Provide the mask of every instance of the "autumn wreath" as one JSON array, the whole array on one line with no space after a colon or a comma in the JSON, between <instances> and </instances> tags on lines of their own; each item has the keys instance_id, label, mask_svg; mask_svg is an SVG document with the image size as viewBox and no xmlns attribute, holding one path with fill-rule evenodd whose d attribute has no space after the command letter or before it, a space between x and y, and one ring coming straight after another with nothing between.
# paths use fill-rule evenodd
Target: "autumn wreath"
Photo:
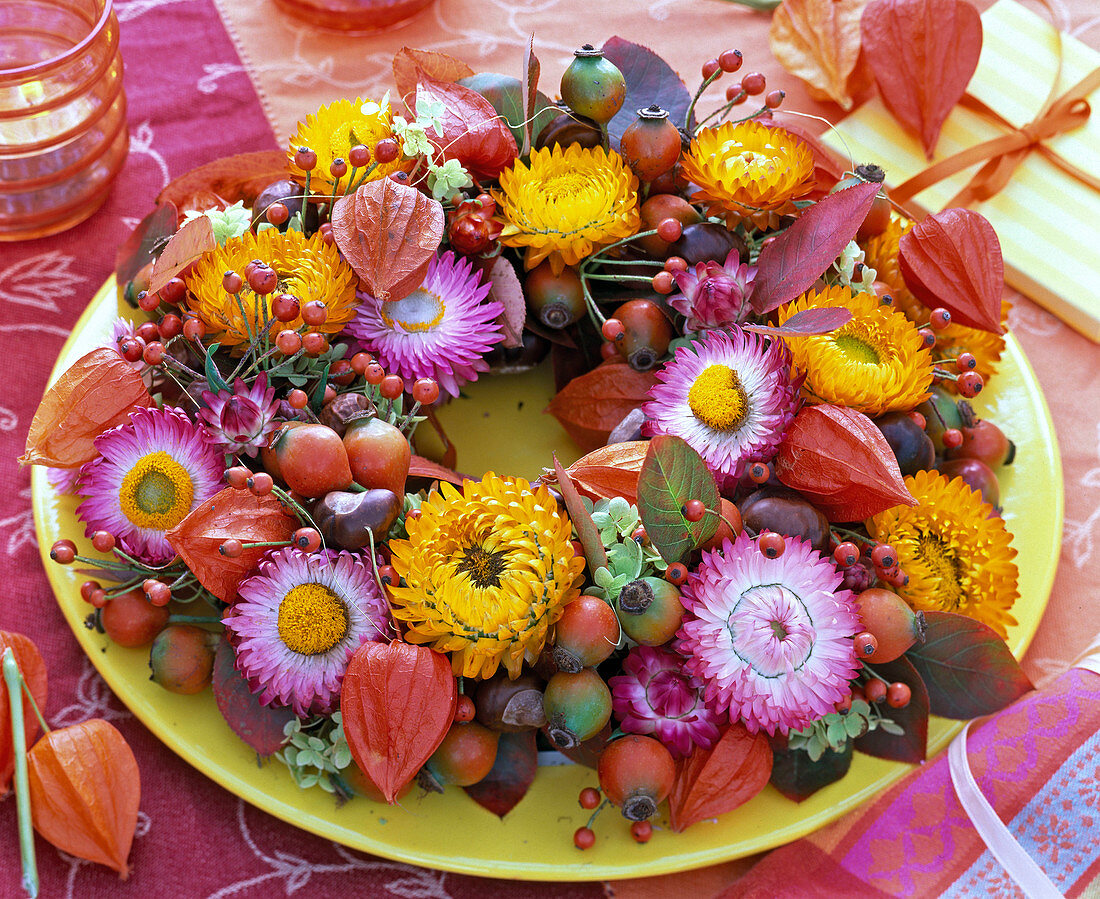
<instances>
[{"instance_id":1,"label":"autumn wreath","mask_svg":"<svg viewBox=\"0 0 1100 899\"><path fill-rule=\"evenodd\" d=\"M772 117L784 96L745 74L705 116L696 107L710 86L743 64L732 49L708 63L695 94L651 51L616 38L577 50L554 105L537 90L539 64L529 49L523 80L476 72L444 54L402 50L393 63L398 98L339 100L301 121L284 154L249 154L211 163L172 183L119 256L119 291L146 319L120 319L110 340L75 363L48 392L30 430L25 461L53 467L56 485L81 497L77 512L98 555L79 554L73 539L53 545L54 561L97 569L83 587L91 624L124 646L150 645L153 679L175 693L214 689L244 691L250 710L226 720L261 755L274 755L301 787L395 803L408 789L460 787L501 815L523 799L539 749L565 752L598 768L581 806L618 805L641 843L665 800L675 831L728 811L771 783L796 801L845 773L853 748L894 759L923 759L928 710L983 714L1008 703L1028 686L1003 641L1018 591L1010 537L997 513L997 467L1011 462L1012 442L966 403L994 373L1004 344L995 234L979 214L955 208L915 223L890 204L875 166L838 167L811 136ZM539 477L456 475L462 460L416 453L440 406L480 379L538 363L550 353L561 385L549 409L586 454L567 467L551 457ZM950 686L944 652L978 651L996 670ZM497 765L501 745L533 764ZM965 273L977 264L990 275L982 292ZM958 256L975 241L988 249L979 261ZM750 115L731 120L741 102L762 98ZM594 832L583 826L574 841L588 848Z\"/></svg>"}]
</instances>

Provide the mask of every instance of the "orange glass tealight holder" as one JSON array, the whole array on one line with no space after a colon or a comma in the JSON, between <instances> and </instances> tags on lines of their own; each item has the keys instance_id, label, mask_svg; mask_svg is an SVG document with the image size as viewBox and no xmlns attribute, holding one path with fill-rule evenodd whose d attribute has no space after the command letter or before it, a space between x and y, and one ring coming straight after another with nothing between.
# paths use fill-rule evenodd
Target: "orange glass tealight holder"
<instances>
[{"instance_id":1,"label":"orange glass tealight holder","mask_svg":"<svg viewBox=\"0 0 1100 899\"><path fill-rule=\"evenodd\" d=\"M83 221L102 205L129 149L118 23L111 0L0 0L0 241L24 240L57 233Z\"/></svg>"},{"instance_id":2,"label":"orange glass tealight holder","mask_svg":"<svg viewBox=\"0 0 1100 899\"><path fill-rule=\"evenodd\" d=\"M434 0L274 0L277 7L300 20L323 29L353 35L369 34L398 27L431 5Z\"/></svg>"}]
</instances>

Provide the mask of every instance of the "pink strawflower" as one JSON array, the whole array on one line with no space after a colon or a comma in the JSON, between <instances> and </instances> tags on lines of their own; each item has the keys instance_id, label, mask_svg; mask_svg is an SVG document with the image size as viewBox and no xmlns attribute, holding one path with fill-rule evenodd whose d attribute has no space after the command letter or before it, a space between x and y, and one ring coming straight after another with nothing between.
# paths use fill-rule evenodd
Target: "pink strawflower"
<instances>
[{"instance_id":1,"label":"pink strawflower","mask_svg":"<svg viewBox=\"0 0 1100 899\"><path fill-rule=\"evenodd\" d=\"M277 426L275 420L279 406L274 387L268 387L267 374L262 371L250 388L241 378L235 380L233 394L223 389L217 392L203 391L202 398L207 408L200 409L197 414L215 446L227 454L245 453L254 457L260 448L266 447Z\"/></svg>"},{"instance_id":2,"label":"pink strawflower","mask_svg":"<svg viewBox=\"0 0 1100 899\"><path fill-rule=\"evenodd\" d=\"M726 540L720 550L705 552L699 566L689 576L680 596L687 612L674 647L688 658L684 670L704 683L707 705L745 723L750 732L784 733L800 729L833 710L837 702L850 694L849 681L860 671L852 637L861 629L853 594L841 587L841 577L832 563L805 541L785 537L786 550L776 559L767 558L744 532L735 542Z\"/></svg>"},{"instance_id":3,"label":"pink strawflower","mask_svg":"<svg viewBox=\"0 0 1100 899\"><path fill-rule=\"evenodd\" d=\"M678 348L673 359L657 372L658 383L648 392L651 400L644 405L647 435L664 434L679 436L695 449L720 480L738 479L751 462L771 460L798 408L801 377L792 381L790 355L783 341L768 341L733 324L729 332L711 331L689 346Z\"/></svg>"},{"instance_id":4,"label":"pink strawflower","mask_svg":"<svg viewBox=\"0 0 1100 899\"><path fill-rule=\"evenodd\" d=\"M309 555L292 548L270 552L259 564L258 572L239 584L237 601L226 611L223 621L236 650L236 664L264 705L290 706L297 715L325 714L337 707L342 679L352 654L364 642L389 640L395 636L389 617L388 606L364 558L354 553L326 551Z\"/></svg>"},{"instance_id":5,"label":"pink strawflower","mask_svg":"<svg viewBox=\"0 0 1100 899\"><path fill-rule=\"evenodd\" d=\"M757 268L746 264L740 264L738 251L734 248L721 266L714 260L697 263L694 267L674 274L674 278L681 293L668 299L670 306L687 317L686 330L691 331L720 329L746 320L752 310L749 301Z\"/></svg>"},{"instance_id":6,"label":"pink strawflower","mask_svg":"<svg viewBox=\"0 0 1100 899\"><path fill-rule=\"evenodd\" d=\"M171 560L176 554L164 534L221 489L224 470L223 457L202 428L191 421L181 409L140 408L131 413L129 423L115 427L94 439L99 456L81 469L79 492L85 498L76 511L85 524L88 537L100 529L111 532L125 551L152 565Z\"/></svg>"},{"instance_id":7,"label":"pink strawflower","mask_svg":"<svg viewBox=\"0 0 1100 899\"><path fill-rule=\"evenodd\" d=\"M47 471L47 480L51 487L60 494L66 495L77 494L81 472L81 468L70 468L66 469L49 467Z\"/></svg>"},{"instance_id":8,"label":"pink strawflower","mask_svg":"<svg viewBox=\"0 0 1100 899\"><path fill-rule=\"evenodd\" d=\"M425 377L434 378L446 393L457 397L461 385L475 380L490 367L483 357L504 335L497 320L504 310L498 301L486 301L490 288L466 259L449 251L432 259L422 285L407 296L383 302L361 292L355 318L346 326L346 331L377 357L387 371L398 374L408 382Z\"/></svg>"},{"instance_id":9,"label":"pink strawflower","mask_svg":"<svg viewBox=\"0 0 1100 899\"><path fill-rule=\"evenodd\" d=\"M706 750L714 745L720 736L719 725L724 723L725 715L712 710L704 703L702 686L683 671L684 658L669 649L639 646L631 650L623 663L623 675L610 678L608 682L612 692L613 709L623 731L630 733L653 735L668 748L674 757L685 757L697 746Z\"/></svg>"}]
</instances>

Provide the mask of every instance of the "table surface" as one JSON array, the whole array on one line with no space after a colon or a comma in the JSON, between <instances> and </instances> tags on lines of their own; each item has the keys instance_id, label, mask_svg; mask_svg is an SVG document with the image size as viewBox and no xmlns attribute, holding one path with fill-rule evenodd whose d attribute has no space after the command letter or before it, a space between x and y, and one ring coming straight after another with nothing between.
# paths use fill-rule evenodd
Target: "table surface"
<instances>
[{"instance_id":1,"label":"table surface","mask_svg":"<svg viewBox=\"0 0 1100 899\"><path fill-rule=\"evenodd\" d=\"M782 71L767 49L768 16L714 0L607 0L592 17L592 5L573 0L442 0L414 22L380 36L351 38L322 34L282 16L269 0L114 0L121 24L131 136L131 154L106 206L83 225L57 237L0 246L0 366L9 389L0 401L0 557L9 590L0 602L0 629L28 633L47 658L51 687L45 716L54 727L102 716L120 728L138 757L144 788L130 882L124 885L108 870L71 858L38 840L39 866L44 896L253 897L340 890L360 895L437 897L666 895L675 890L710 896L749 868L752 858L681 875L609 884L555 884L506 882L426 870L353 852L277 821L217 787L158 743L115 698L82 654L54 604L39 562L31 513L29 472L15 464L54 358L81 311L112 268L114 250L144 214L164 184L189 168L230 153L281 147L299 117L340 96L378 97L392 86L391 55L401 46L439 49L464 59L476 70L519 74L527 34L534 33L548 93L578 44L617 35L651 46L693 81L703 59L733 46L745 52L745 71L759 70L789 94L785 106L837 119L839 108L811 102L802 85ZM1050 405L1062 453L1066 490L1064 541L1050 606L1023 664L1040 685L1067 667L1100 629L1100 349L1025 298L1014 295L1010 324L1031 361ZM0 896L18 895L19 869L14 801L0 804ZM1055 1L1078 38L1100 47L1100 22L1090 0Z\"/></svg>"}]
</instances>

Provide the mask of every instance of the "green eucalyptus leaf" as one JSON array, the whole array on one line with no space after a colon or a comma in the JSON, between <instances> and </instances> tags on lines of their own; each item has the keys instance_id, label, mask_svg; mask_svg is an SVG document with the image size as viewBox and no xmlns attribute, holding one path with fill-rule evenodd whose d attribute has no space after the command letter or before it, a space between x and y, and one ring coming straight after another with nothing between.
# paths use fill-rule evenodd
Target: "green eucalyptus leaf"
<instances>
[{"instance_id":1,"label":"green eucalyptus leaf","mask_svg":"<svg viewBox=\"0 0 1100 899\"><path fill-rule=\"evenodd\" d=\"M708 510L717 510L719 498L714 478L698 453L681 438L662 434L652 439L638 480L638 506L642 521L651 542L667 562L678 562L693 549L708 540L717 531L718 517L708 513L698 522L689 522L682 514L683 505L691 499L700 499Z\"/></svg>"},{"instance_id":2,"label":"green eucalyptus leaf","mask_svg":"<svg viewBox=\"0 0 1100 899\"><path fill-rule=\"evenodd\" d=\"M214 355L221 345L218 343L213 343L207 350L205 362L205 377L212 390L216 393L222 391L232 393L230 386L224 379L214 362Z\"/></svg>"}]
</instances>

